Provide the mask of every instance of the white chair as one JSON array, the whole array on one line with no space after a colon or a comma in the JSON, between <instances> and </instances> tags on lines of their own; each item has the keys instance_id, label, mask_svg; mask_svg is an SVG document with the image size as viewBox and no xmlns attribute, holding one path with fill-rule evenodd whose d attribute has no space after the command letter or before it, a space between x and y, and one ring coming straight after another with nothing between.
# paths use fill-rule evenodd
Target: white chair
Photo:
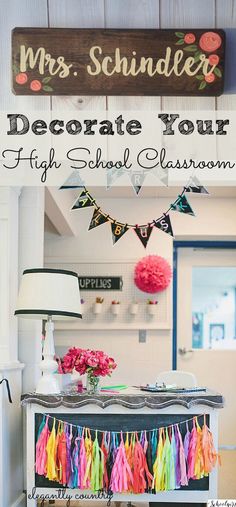
<instances>
[{"instance_id":1,"label":"white chair","mask_svg":"<svg viewBox=\"0 0 236 507\"><path fill-rule=\"evenodd\" d=\"M175 384L179 387L189 388L196 387L197 385L197 380L194 374L189 372L175 370L171 370L169 371L165 371L160 373L157 378L157 383L174 384Z\"/></svg>"}]
</instances>

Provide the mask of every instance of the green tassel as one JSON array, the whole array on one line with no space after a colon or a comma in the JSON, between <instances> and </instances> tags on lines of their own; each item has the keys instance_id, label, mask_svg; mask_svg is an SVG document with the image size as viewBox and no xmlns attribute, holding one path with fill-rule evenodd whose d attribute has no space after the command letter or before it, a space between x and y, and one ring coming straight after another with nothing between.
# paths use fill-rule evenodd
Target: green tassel
<instances>
[{"instance_id":1,"label":"green tassel","mask_svg":"<svg viewBox=\"0 0 236 507\"><path fill-rule=\"evenodd\" d=\"M99 444L96 430L95 438L92 449L92 456L91 477L91 490L95 492L102 489L103 485L104 460L104 456Z\"/></svg>"}]
</instances>

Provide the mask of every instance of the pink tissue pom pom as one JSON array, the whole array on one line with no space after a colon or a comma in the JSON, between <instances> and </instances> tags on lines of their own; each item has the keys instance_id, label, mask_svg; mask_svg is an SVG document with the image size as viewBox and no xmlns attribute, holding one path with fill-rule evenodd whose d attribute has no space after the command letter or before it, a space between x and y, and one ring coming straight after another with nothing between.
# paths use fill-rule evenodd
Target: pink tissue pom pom
<instances>
[{"instance_id":1,"label":"pink tissue pom pom","mask_svg":"<svg viewBox=\"0 0 236 507\"><path fill-rule=\"evenodd\" d=\"M170 283L172 275L172 271L170 265L163 257L155 255L150 255L141 259L136 265L134 275L134 281L136 285L141 291L153 294L162 291L166 289Z\"/></svg>"}]
</instances>

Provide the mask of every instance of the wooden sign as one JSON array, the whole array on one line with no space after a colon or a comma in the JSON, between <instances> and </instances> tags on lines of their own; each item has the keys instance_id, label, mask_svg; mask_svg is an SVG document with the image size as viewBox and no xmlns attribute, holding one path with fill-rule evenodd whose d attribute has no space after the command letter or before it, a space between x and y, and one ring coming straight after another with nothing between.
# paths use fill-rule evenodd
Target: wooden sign
<instances>
[{"instance_id":1,"label":"wooden sign","mask_svg":"<svg viewBox=\"0 0 236 507\"><path fill-rule=\"evenodd\" d=\"M12 35L12 69L13 91L19 95L162 95L218 96L223 92L225 35L222 30L210 29L182 29L168 30L138 29L131 30L109 29L62 29L14 28Z\"/></svg>"},{"instance_id":2,"label":"wooden sign","mask_svg":"<svg viewBox=\"0 0 236 507\"><path fill-rule=\"evenodd\" d=\"M95 277L89 276L79 276L79 284L80 290L95 291L105 290L116 291L122 290L123 284L123 282L122 277L116 276L93 276Z\"/></svg>"}]
</instances>

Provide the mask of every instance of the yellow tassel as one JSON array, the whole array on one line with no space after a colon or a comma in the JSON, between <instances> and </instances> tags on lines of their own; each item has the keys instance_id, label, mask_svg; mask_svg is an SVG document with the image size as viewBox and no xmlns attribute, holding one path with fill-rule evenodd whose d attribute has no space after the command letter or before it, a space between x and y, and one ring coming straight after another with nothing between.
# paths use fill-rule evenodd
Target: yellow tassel
<instances>
[{"instance_id":1,"label":"yellow tassel","mask_svg":"<svg viewBox=\"0 0 236 507\"><path fill-rule=\"evenodd\" d=\"M91 475L92 455L92 451L93 443L91 437L91 435L89 429L86 428L85 431L85 444L86 460L87 464L84 478L83 482L83 486L86 487L86 483L90 485Z\"/></svg>"},{"instance_id":2,"label":"yellow tassel","mask_svg":"<svg viewBox=\"0 0 236 507\"><path fill-rule=\"evenodd\" d=\"M57 480L56 459L56 439L55 422L55 418L54 420L52 430L48 440L46 448L47 456L47 460L46 467L47 473L46 477L50 480L54 481Z\"/></svg>"},{"instance_id":3,"label":"yellow tassel","mask_svg":"<svg viewBox=\"0 0 236 507\"><path fill-rule=\"evenodd\" d=\"M156 459L153 466L153 482L152 487L156 492L161 491L163 490L164 486L163 479L164 481L163 474L163 453L164 443L163 439L164 435L164 431L162 427L159 430L159 436L157 450L157 454Z\"/></svg>"}]
</instances>

